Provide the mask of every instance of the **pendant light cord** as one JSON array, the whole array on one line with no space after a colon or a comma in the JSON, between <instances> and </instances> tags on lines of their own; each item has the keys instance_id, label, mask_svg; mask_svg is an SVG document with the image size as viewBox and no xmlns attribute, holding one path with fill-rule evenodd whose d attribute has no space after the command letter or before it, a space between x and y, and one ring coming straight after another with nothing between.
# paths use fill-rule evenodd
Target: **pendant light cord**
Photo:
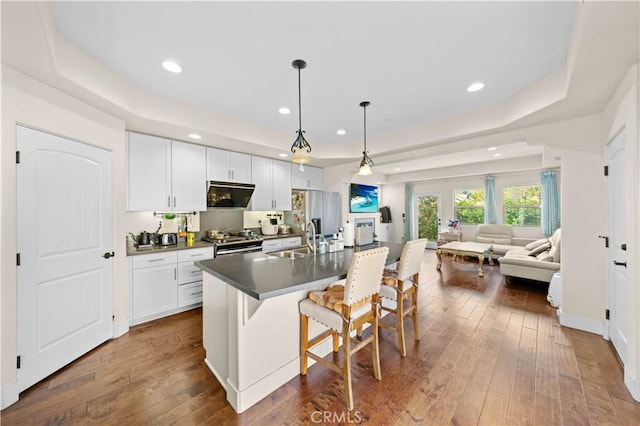
<instances>
[{"instance_id":1,"label":"pendant light cord","mask_svg":"<svg viewBox=\"0 0 640 426\"><path fill-rule=\"evenodd\" d=\"M366 121L366 109L367 105L365 105L363 106L364 112L364 153L366 154L367 151L366 146L366 128L367 130Z\"/></svg>"},{"instance_id":2,"label":"pendant light cord","mask_svg":"<svg viewBox=\"0 0 640 426\"><path fill-rule=\"evenodd\" d=\"M301 126L301 84L300 67L298 67L298 83L299 111L299 129L301 132L302 127Z\"/></svg>"}]
</instances>

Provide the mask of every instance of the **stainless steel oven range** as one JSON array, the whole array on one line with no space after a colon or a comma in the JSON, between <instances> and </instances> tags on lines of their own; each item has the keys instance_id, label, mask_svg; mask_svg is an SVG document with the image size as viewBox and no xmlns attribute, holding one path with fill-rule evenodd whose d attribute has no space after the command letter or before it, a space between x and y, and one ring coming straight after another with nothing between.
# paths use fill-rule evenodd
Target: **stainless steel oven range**
<instances>
[{"instance_id":1,"label":"stainless steel oven range","mask_svg":"<svg viewBox=\"0 0 640 426\"><path fill-rule=\"evenodd\" d=\"M203 238L204 241L212 242L214 245L214 257L231 254L254 252L262 251L262 246L263 240L258 237L229 236L221 240L210 238Z\"/></svg>"}]
</instances>

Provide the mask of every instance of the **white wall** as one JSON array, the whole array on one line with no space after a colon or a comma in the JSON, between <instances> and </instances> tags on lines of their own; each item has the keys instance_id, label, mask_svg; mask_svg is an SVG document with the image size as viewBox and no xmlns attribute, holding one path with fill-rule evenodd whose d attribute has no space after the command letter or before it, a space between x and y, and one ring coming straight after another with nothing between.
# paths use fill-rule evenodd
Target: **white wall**
<instances>
[{"instance_id":1,"label":"white wall","mask_svg":"<svg viewBox=\"0 0 640 426\"><path fill-rule=\"evenodd\" d=\"M114 262L114 312L117 324L124 323L128 328L128 288L126 275L125 224L125 123L109 115L3 65L2 70L2 131L1 182L2 186L1 205L2 214L0 231L1 251L1 321L1 352L0 379L4 406L7 402L4 394L9 394L16 380L16 263L16 199L15 128L18 123L109 150L112 155L113 225L113 250L117 253Z\"/></svg>"},{"instance_id":2,"label":"white wall","mask_svg":"<svg viewBox=\"0 0 640 426\"><path fill-rule=\"evenodd\" d=\"M640 109L638 105L640 100L640 67L637 63L629 71L605 109L604 114L604 123L603 146L607 144L620 130L625 129L625 169L626 175L625 180L626 216L625 225L627 236L627 262L628 266L625 287L625 304L624 308L625 318L624 324L627 335L627 362L625 366L625 383L636 400L640 400L640 240Z\"/></svg>"}]
</instances>

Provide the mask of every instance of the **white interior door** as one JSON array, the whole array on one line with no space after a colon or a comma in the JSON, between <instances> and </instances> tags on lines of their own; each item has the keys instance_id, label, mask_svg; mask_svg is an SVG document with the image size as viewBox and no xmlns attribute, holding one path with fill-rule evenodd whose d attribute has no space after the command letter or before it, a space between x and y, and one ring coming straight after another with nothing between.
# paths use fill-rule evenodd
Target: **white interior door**
<instances>
[{"instance_id":1,"label":"white interior door","mask_svg":"<svg viewBox=\"0 0 640 426\"><path fill-rule=\"evenodd\" d=\"M111 155L108 151L24 127L17 126L17 146L20 153L20 162L17 166L17 229L20 264L17 268L17 346L21 364L17 377L20 391L32 385L108 339L112 336L113 289L111 252L112 246L111 169Z\"/></svg>"},{"instance_id":2,"label":"white interior door","mask_svg":"<svg viewBox=\"0 0 640 426\"><path fill-rule=\"evenodd\" d=\"M441 198L440 193L434 192L432 193L424 193L416 195L416 213L418 232L418 238L428 238L427 248L436 249L437 245L438 232L441 225Z\"/></svg>"},{"instance_id":3,"label":"white interior door","mask_svg":"<svg viewBox=\"0 0 640 426\"><path fill-rule=\"evenodd\" d=\"M607 179L608 209L608 225L609 247L607 251L608 278L609 332L610 338L622 362L626 364L627 340L624 319L625 286L626 278L625 216L626 207L625 198L625 169L624 165L625 149L624 145L625 141L623 130L607 145L607 159L609 174Z\"/></svg>"}]
</instances>

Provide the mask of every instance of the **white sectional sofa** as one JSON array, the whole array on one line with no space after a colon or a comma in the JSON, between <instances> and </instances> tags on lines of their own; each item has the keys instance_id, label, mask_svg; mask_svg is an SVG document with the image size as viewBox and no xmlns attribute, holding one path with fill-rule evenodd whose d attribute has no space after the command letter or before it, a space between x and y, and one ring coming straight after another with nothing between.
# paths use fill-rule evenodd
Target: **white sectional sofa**
<instances>
[{"instance_id":1,"label":"white sectional sofa","mask_svg":"<svg viewBox=\"0 0 640 426\"><path fill-rule=\"evenodd\" d=\"M523 247L515 247L507 251L503 257L498 258L500 265L500 270L503 275L530 279L550 283L554 273L559 271L561 266L560 259L561 229L557 229L551 237L535 241Z\"/></svg>"},{"instance_id":2,"label":"white sectional sofa","mask_svg":"<svg viewBox=\"0 0 640 426\"><path fill-rule=\"evenodd\" d=\"M511 225L499 224L481 224L477 226L476 242L490 244L492 245L492 257L494 260L504 256L511 248L520 248L536 240L531 238L519 238L513 237L513 229Z\"/></svg>"}]
</instances>

